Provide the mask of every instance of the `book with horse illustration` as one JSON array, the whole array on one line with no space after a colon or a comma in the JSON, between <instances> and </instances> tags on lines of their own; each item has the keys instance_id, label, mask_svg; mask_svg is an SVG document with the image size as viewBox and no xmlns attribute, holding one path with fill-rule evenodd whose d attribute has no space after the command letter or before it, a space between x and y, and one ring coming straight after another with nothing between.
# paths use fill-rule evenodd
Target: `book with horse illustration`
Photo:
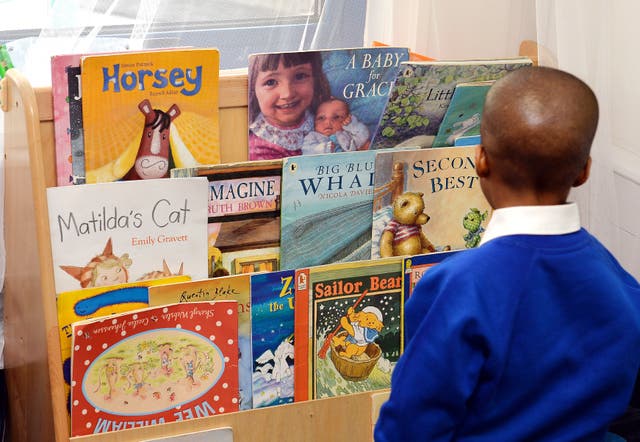
<instances>
[{"instance_id":1,"label":"book with horse illustration","mask_svg":"<svg viewBox=\"0 0 640 442\"><path fill-rule=\"evenodd\" d=\"M238 384L237 301L216 301L172 304L158 307L149 307L119 314L76 322L72 325L71 413L71 436L88 435L222 414L239 410Z\"/></svg>"},{"instance_id":2,"label":"book with horse illustration","mask_svg":"<svg viewBox=\"0 0 640 442\"><path fill-rule=\"evenodd\" d=\"M174 275L187 275L195 279L205 278L207 274L207 247L206 243L208 186L206 179L196 177L182 180L161 179L136 181L126 181L46 188L54 280L56 293L90 287L97 287L158 278Z\"/></svg>"},{"instance_id":3,"label":"book with horse illustration","mask_svg":"<svg viewBox=\"0 0 640 442\"><path fill-rule=\"evenodd\" d=\"M375 151L358 151L329 154L305 155L283 159L281 227L281 269L291 269L340 262L364 260L370 258L370 251L375 155Z\"/></svg>"},{"instance_id":4,"label":"book with horse illustration","mask_svg":"<svg viewBox=\"0 0 640 442\"><path fill-rule=\"evenodd\" d=\"M294 377L296 401L337 396L347 394L389 388L393 369L403 349L403 319L402 260L399 256L386 259L372 260L323 265L297 270L295 278L295 318Z\"/></svg>"},{"instance_id":5,"label":"book with horse illustration","mask_svg":"<svg viewBox=\"0 0 640 442\"><path fill-rule=\"evenodd\" d=\"M219 51L213 48L174 48L162 50L152 50L111 54L96 54L82 57L82 114L84 127L86 183L169 177L171 167L190 167L202 164L215 164L220 162L218 107Z\"/></svg>"}]
</instances>

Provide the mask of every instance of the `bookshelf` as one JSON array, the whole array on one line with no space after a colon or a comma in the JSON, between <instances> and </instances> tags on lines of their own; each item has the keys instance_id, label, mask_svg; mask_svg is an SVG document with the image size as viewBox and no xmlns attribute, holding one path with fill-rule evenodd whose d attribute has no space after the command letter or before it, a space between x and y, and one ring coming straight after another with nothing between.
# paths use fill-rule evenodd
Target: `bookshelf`
<instances>
[{"instance_id":1,"label":"bookshelf","mask_svg":"<svg viewBox=\"0 0 640 442\"><path fill-rule=\"evenodd\" d=\"M0 83L0 105L5 114L5 234L7 263L4 290L5 326L5 344L4 355L9 397L9 430L12 441L133 441L158 438L209 429L232 427L235 442L252 442L266 440L294 441L347 440L355 442L372 440L372 429L380 406L388 395L387 391L357 394L247 411L70 439L69 435L57 323L53 272L45 189L55 185L54 131L51 88L34 88L18 70L12 68ZM222 163L247 160L247 70L220 72L220 134Z\"/></svg>"}]
</instances>

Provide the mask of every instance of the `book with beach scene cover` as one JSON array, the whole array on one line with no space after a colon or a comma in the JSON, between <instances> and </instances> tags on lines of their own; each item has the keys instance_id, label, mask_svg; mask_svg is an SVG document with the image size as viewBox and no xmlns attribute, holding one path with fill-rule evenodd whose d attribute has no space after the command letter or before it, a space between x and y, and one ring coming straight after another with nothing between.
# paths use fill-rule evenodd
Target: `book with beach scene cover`
<instances>
[{"instance_id":1,"label":"book with beach scene cover","mask_svg":"<svg viewBox=\"0 0 640 442\"><path fill-rule=\"evenodd\" d=\"M115 315L87 320L74 323L72 334L71 437L94 434L215 415L238 410L237 331L237 302L233 301L182 303L141 309Z\"/></svg>"}]
</instances>

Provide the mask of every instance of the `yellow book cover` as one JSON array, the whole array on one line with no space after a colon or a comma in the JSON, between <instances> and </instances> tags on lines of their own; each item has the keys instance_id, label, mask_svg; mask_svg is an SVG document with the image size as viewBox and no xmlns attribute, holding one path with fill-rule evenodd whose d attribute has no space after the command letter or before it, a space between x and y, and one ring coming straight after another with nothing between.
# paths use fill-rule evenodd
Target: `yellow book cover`
<instances>
[{"instance_id":1,"label":"yellow book cover","mask_svg":"<svg viewBox=\"0 0 640 442\"><path fill-rule=\"evenodd\" d=\"M151 286L189 281L190 277L186 275L174 275L158 279L152 279L106 286L101 286L62 292L57 297L57 310L61 352L61 358L63 362L63 372L67 397L70 393L71 367L72 324L82 320L106 316L142 308L149 306L148 297L148 288Z\"/></svg>"},{"instance_id":2,"label":"yellow book cover","mask_svg":"<svg viewBox=\"0 0 640 442\"><path fill-rule=\"evenodd\" d=\"M251 324L251 275L247 273L239 274L151 287L149 289L149 305L156 306L179 303L203 301L234 300L238 302L238 343L240 354L238 365L239 371L240 403L240 410L252 409L252 382L253 368L251 346L252 329Z\"/></svg>"},{"instance_id":3,"label":"yellow book cover","mask_svg":"<svg viewBox=\"0 0 640 442\"><path fill-rule=\"evenodd\" d=\"M143 179L168 177L171 167L187 167L220 163L219 129L218 125L219 53L216 48L172 48L174 49L88 55L81 60L81 92L83 99L82 117L84 128L86 183L113 181L123 179Z\"/></svg>"}]
</instances>

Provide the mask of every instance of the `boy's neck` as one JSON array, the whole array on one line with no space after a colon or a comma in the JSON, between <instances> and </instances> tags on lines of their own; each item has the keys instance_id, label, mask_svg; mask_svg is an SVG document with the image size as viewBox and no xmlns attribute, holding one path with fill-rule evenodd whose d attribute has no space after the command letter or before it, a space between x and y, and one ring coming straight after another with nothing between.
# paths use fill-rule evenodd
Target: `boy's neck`
<instances>
[{"instance_id":1,"label":"boy's neck","mask_svg":"<svg viewBox=\"0 0 640 442\"><path fill-rule=\"evenodd\" d=\"M569 191L563 192L542 192L524 191L516 192L509 188L508 191L501 192L497 192L488 199L494 209L519 206L540 206L561 205L566 203Z\"/></svg>"}]
</instances>

